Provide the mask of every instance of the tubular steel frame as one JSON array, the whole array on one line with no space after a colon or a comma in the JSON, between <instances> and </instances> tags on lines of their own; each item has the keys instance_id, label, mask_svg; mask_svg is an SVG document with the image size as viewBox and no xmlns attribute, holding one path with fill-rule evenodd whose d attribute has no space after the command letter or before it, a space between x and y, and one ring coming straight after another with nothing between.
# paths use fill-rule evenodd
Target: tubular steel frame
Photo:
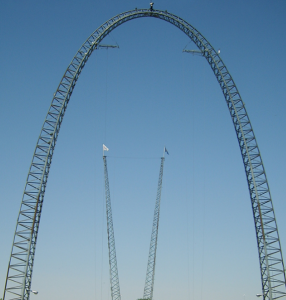
<instances>
[{"instance_id":1,"label":"tubular steel frame","mask_svg":"<svg viewBox=\"0 0 286 300\"><path fill-rule=\"evenodd\" d=\"M119 14L106 22L90 35L75 55L63 76L53 98L38 139L28 174L19 213L16 226L8 268L3 299L28 300L30 292L36 244L46 185L54 151L60 128L65 112L74 88L81 72L91 54L98 46L105 36L117 27L126 22L137 18L152 17L166 21L180 29L194 42L211 67L224 95L234 126L240 148L247 179L253 213L260 264L263 298L271 300L286 296L285 289L285 272L277 226L267 178L258 146L246 109L232 77L218 54L202 34L184 20L166 11L151 9L137 9Z\"/></svg>"},{"instance_id":2,"label":"tubular steel frame","mask_svg":"<svg viewBox=\"0 0 286 300\"><path fill-rule=\"evenodd\" d=\"M156 255L158 236L159 220L160 214L160 210L161 194L162 188L163 170L165 158L163 157L162 156L161 160L158 183L156 200L155 205L153 221L151 238L149 251L149 255L148 259L146 276L145 283L143 298L144 299L152 300L153 296L154 282L155 275Z\"/></svg>"}]
</instances>

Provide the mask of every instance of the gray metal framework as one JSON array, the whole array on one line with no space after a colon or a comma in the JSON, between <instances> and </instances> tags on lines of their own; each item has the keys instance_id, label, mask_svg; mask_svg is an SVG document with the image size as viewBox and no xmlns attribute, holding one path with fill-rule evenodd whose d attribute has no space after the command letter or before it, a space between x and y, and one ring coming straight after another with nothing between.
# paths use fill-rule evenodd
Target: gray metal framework
<instances>
[{"instance_id":1,"label":"gray metal framework","mask_svg":"<svg viewBox=\"0 0 286 300\"><path fill-rule=\"evenodd\" d=\"M115 241L113 223L112 215L111 202L109 184L106 156L103 156L104 168L105 189L106 203L107 230L108 238L109 260L110 274L110 278L111 294L112 300L121 300L119 281L117 263L116 254Z\"/></svg>"},{"instance_id":2,"label":"gray metal framework","mask_svg":"<svg viewBox=\"0 0 286 300\"><path fill-rule=\"evenodd\" d=\"M67 68L54 95L38 139L28 174L19 213L16 226L8 268L3 298L7 300L12 299L28 300L30 292L35 251L42 208L46 186L55 146L63 118L72 93L81 72L93 51L97 48L100 42L115 28L128 21L138 18L151 17L163 20L175 26L187 35L202 53L213 71L222 91L232 119L240 148L247 179L251 202L256 233L261 275L263 298L271 300L286 296L285 289L285 272L277 226L267 178L258 146L246 109L233 79L219 55L201 33L191 25L179 17L165 11L156 10L152 7L148 9L137 9L119 14L107 21L91 34L78 51Z\"/></svg>"},{"instance_id":3,"label":"gray metal framework","mask_svg":"<svg viewBox=\"0 0 286 300\"><path fill-rule=\"evenodd\" d=\"M153 221L151 238L149 252L149 253L146 276L144 291L143 299L147 299L152 300L153 296L154 281L155 273L156 255L158 236L159 220L160 214L160 210L161 194L162 188L163 170L165 158L163 157L162 156L161 160L159 176L155 206L154 213Z\"/></svg>"}]
</instances>

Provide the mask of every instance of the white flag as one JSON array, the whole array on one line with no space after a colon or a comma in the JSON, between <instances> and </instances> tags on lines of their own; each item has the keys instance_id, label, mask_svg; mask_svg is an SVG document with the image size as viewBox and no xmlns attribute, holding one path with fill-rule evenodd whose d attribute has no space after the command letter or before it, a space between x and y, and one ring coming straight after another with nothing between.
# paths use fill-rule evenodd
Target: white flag
<instances>
[{"instance_id":1,"label":"white flag","mask_svg":"<svg viewBox=\"0 0 286 300\"><path fill-rule=\"evenodd\" d=\"M103 151L109 151L109 150L103 143Z\"/></svg>"}]
</instances>

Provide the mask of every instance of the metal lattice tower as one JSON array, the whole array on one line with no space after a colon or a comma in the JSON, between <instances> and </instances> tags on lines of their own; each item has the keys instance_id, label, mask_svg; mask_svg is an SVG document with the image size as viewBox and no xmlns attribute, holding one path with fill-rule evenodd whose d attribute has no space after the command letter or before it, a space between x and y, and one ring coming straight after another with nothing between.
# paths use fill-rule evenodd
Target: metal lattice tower
<instances>
[{"instance_id":1,"label":"metal lattice tower","mask_svg":"<svg viewBox=\"0 0 286 300\"><path fill-rule=\"evenodd\" d=\"M163 171L164 163L165 158L163 157L162 156L161 161L158 184L156 201L155 204L155 208L154 213L152 230L148 261L147 268L145 283L143 299L148 299L152 300L153 296L154 281L155 273L156 255L158 236L159 221L161 196L162 186Z\"/></svg>"},{"instance_id":2,"label":"metal lattice tower","mask_svg":"<svg viewBox=\"0 0 286 300\"><path fill-rule=\"evenodd\" d=\"M263 297L264 300L273 300L286 296L286 285L284 264L272 199L265 170L260 152L252 126L242 98L232 77L219 54L205 37L194 27L183 19L166 11L156 10L152 6L148 9L137 9L121 13L108 20L95 30L82 45L69 64L54 94L38 138L27 177L16 225L8 267L4 291L3 300L29 300L31 288L35 252L46 187L53 155L60 129L67 107L76 84L82 71L93 51L97 49L103 39L112 31L126 22L139 18L151 17L165 21L176 27L192 40L211 68L224 96L234 127L243 161L250 197L257 241Z\"/></svg>"},{"instance_id":3,"label":"metal lattice tower","mask_svg":"<svg viewBox=\"0 0 286 300\"><path fill-rule=\"evenodd\" d=\"M109 256L110 276L111 294L112 300L121 300L119 281L116 255L115 242L113 224L112 216L111 201L110 195L108 175L107 166L106 156L103 156L104 168L105 187L106 203L107 228L108 240Z\"/></svg>"}]
</instances>

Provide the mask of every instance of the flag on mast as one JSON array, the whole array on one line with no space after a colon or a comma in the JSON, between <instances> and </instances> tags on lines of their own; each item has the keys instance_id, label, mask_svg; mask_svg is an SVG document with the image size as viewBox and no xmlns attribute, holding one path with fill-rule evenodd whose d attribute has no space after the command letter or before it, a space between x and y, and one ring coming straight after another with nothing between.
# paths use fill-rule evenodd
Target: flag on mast
<instances>
[{"instance_id":1,"label":"flag on mast","mask_svg":"<svg viewBox=\"0 0 286 300\"><path fill-rule=\"evenodd\" d=\"M103 151L109 151L109 150L103 143Z\"/></svg>"},{"instance_id":2,"label":"flag on mast","mask_svg":"<svg viewBox=\"0 0 286 300\"><path fill-rule=\"evenodd\" d=\"M165 146L164 148L164 152L166 152L169 156L169 153L166 148Z\"/></svg>"}]
</instances>

